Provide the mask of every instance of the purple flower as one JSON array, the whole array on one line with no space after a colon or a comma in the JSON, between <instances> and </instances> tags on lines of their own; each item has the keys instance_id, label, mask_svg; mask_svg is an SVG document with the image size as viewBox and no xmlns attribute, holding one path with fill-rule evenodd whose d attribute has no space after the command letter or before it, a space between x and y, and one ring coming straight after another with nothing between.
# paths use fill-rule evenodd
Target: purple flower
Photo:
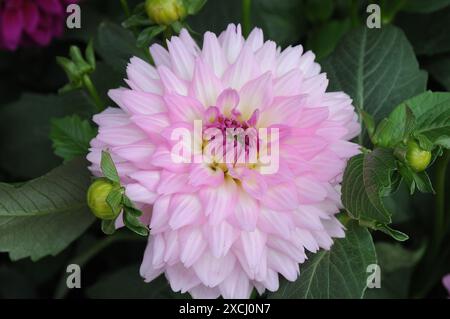
<instances>
[{"instance_id":1,"label":"purple flower","mask_svg":"<svg viewBox=\"0 0 450 319\"><path fill-rule=\"evenodd\" d=\"M450 274L445 275L442 279L442 283L447 290L449 295L449 299L450 297Z\"/></svg>"},{"instance_id":2,"label":"purple flower","mask_svg":"<svg viewBox=\"0 0 450 319\"><path fill-rule=\"evenodd\" d=\"M66 5L77 2L77 0L4 0L0 2L0 48L12 51L16 50L20 46L27 45L47 46L53 38L61 36L64 29L64 22L66 14Z\"/></svg>"}]
</instances>

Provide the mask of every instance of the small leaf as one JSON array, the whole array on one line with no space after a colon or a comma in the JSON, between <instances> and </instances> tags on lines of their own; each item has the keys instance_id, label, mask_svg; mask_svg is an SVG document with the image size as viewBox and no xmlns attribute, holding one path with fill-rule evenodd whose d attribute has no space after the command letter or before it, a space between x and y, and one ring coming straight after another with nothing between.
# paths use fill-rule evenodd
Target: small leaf
<instances>
[{"instance_id":1,"label":"small leaf","mask_svg":"<svg viewBox=\"0 0 450 319\"><path fill-rule=\"evenodd\" d=\"M403 106L395 108L393 112L390 113L389 117L382 120L377 128L376 132L373 139L377 146L392 148L402 142L406 142L409 137L414 129L415 123L415 119L414 115L411 110L406 104L401 104Z\"/></svg>"},{"instance_id":2,"label":"small leaf","mask_svg":"<svg viewBox=\"0 0 450 319\"><path fill-rule=\"evenodd\" d=\"M132 15L124 21L122 23L122 27L129 29L131 28L138 27L147 26L151 24L152 23L149 17L145 14L139 13L141 14L136 14Z\"/></svg>"},{"instance_id":3,"label":"small leaf","mask_svg":"<svg viewBox=\"0 0 450 319\"><path fill-rule=\"evenodd\" d=\"M108 235L112 235L116 231L115 224L115 219L113 220L102 220L101 224L101 228L104 234Z\"/></svg>"},{"instance_id":4,"label":"small leaf","mask_svg":"<svg viewBox=\"0 0 450 319\"><path fill-rule=\"evenodd\" d=\"M105 177L109 179L111 181L116 183L120 183L120 179L117 170L113 161L110 154L106 151L102 151L101 164L101 169Z\"/></svg>"},{"instance_id":5,"label":"small leaf","mask_svg":"<svg viewBox=\"0 0 450 319\"><path fill-rule=\"evenodd\" d=\"M85 156L88 151L90 141L96 135L96 130L91 126L87 120L82 120L78 115L73 115L58 119L53 119L51 122L51 126L50 137L53 143L55 154L61 157L66 161L70 160L78 156Z\"/></svg>"},{"instance_id":6,"label":"small leaf","mask_svg":"<svg viewBox=\"0 0 450 319\"><path fill-rule=\"evenodd\" d=\"M428 174L424 171L421 172L417 173L414 172L413 177L416 185L419 191L423 193L430 193L435 194L435 192Z\"/></svg>"},{"instance_id":7,"label":"small leaf","mask_svg":"<svg viewBox=\"0 0 450 319\"><path fill-rule=\"evenodd\" d=\"M201 8L205 5L206 1L207 0L183 0L184 4L186 8L187 14L192 15L194 15L201 10Z\"/></svg>"},{"instance_id":8,"label":"small leaf","mask_svg":"<svg viewBox=\"0 0 450 319\"><path fill-rule=\"evenodd\" d=\"M149 232L149 230L138 218L131 213L129 208L125 206L124 208L123 219L125 226L137 234L143 236L148 236Z\"/></svg>"},{"instance_id":9,"label":"small leaf","mask_svg":"<svg viewBox=\"0 0 450 319\"><path fill-rule=\"evenodd\" d=\"M86 59L89 64L92 68L94 71L96 67L95 50L94 52L93 40L91 39L88 44L86 48L85 53Z\"/></svg>"},{"instance_id":10,"label":"small leaf","mask_svg":"<svg viewBox=\"0 0 450 319\"><path fill-rule=\"evenodd\" d=\"M137 42L136 42L138 47L147 47L155 37L163 32L167 27L163 25L159 25L155 26L151 26L145 29L138 35Z\"/></svg>"},{"instance_id":11,"label":"small leaf","mask_svg":"<svg viewBox=\"0 0 450 319\"><path fill-rule=\"evenodd\" d=\"M108 195L106 199L106 201L111 209L113 211L114 215L118 215L122 209L122 202L124 194L124 188L122 187L117 187L111 191Z\"/></svg>"},{"instance_id":12,"label":"small leaf","mask_svg":"<svg viewBox=\"0 0 450 319\"><path fill-rule=\"evenodd\" d=\"M400 231L393 229L390 227L384 224L377 224L375 227L375 229L380 231L390 236L396 240L401 242L405 241L409 239L409 236L406 234Z\"/></svg>"}]
</instances>

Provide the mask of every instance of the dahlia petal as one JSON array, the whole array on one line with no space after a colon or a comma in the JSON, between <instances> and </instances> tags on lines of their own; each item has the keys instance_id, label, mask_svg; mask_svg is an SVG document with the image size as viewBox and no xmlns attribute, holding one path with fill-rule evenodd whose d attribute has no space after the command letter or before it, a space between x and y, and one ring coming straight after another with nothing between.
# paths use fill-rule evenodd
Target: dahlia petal
<instances>
[{"instance_id":1,"label":"dahlia petal","mask_svg":"<svg viewBox=\"0 0 450 319\"><path fill-rule=\"evenodd\" d=\"M166 244L165 243L163 234L158 234L153 236L154 238L152 242L153 244L153 254L152 263L154 268L159 268L163 267L165 263L164 262L163 257L164 259L164 253Z\"/></svg>"},{"instance_id":2,"label":"dahlia petal","mask_svg":"<svg viewBox=\"0 0 450 319\"><path fill-rule=\"evenodd\" d=\"M154 234L160 233L168 229L168 222L170 218L169 207L171 196L164 196L156 199L154 203L153 208L150 224L151 233Z\"/></svg>"},{"instance_id":3,"label":"dahlia petal","mask_svg":"<svg viewBox=\"0 0 450 319\"><path fill-rule=\"evenodd\" d=\"M106 144L113 146L123 146L141 141L146 137L144 133L138 129L134 127L130 126L126 126L122 127L100 127L98 137L97 135L98 140Z\"/></svg>"},{"instance_id":4,"label":"dahlia petal","mask_svg":"<svg viewBox=\"0 0 450 319\"><path fill-rule=\"evenodd\" d=\"M224 299L247 299L250 297L252 290L249 280L244 271L234 270L219 286L220 291Z\"/></svg>"},{"instance_id":5,"label":"dahlia petal","mask_svg":"<svg viewBox=\"0 0 450 319\"><path fill-rule=\"evenodd\" d=\"M234 211L235 219L241 229L247 231L254 231L256 228L259 213L259 209L257 201L248 195L244 192L238 192L236 205Z\"/></svg>"},{"instance_id":6,"label":"dahlia petal","mask_svg":"<svg viewBox=\"0 0 450 319\"><path fill-rule=\"evenodd\" d=\"M267 241L267 245L273 249L287 256L289 256L297 263L302 263L306 260L306 256L303 247L295 246L290 240L286 240L281 238L277 236L269 236Z\"/></svg>"},{"instance_id":7,"label":"dahlia petal","mask_svg":"<svg viewBox=\"0 0 450 319\"><path fill-rule=\"evenodd\" d=\"M204 231L206 235L206 239L208 239L209 247L213 256L219 258L225 256L228 252L235 240L237 235L235 229L231 225L224 221L219 224L205 227Z\"/></svg>"},{"instance_id":8,"label":"dahlia petal","mask_svg":"<svg viewBox=\"0 0 450 319\"><path fill-rule=\"evenodd\" d=\"M18 46L20 42L22 32L24 25L23 16L21 10L17 9L7 9L0 13L2 14L0 21L1 23L1 30L3 38L3 42L6 48L10 50L15 50Z\"/></svg>"},{"instance_id":9,"label":"dahlia petal","mask_svg":"<svg viewBox=\"0 0 450 319\"><path fill-rule=\"evenodd\" d=\"M155 66L167 66L165 67L171 68L171 64L170 57L169 53L165 48L158 44L153 44L150 48L150 52L152 57L155 64Z\"/></svg>"},{"instance_id":10,"label":"dahlia petal","mask_svg":"<svg viewBox=\"0 0 450 319\"><path fill-rule=\"evenodd\" d=\"M215 75L220 78L222 76L228 65L228 63L216 35L210 32L206 32L204 35L202 55L201 56L205 63L209 65L212 69Z\"/></svg>"},{"instance_id":11,"label":"dahlia petal","mask_svg":"<svg viewBox=\"0 0 450 319\"><path fill-rule=\"evenodd\" d=\"M189 290L189 292L194 299L215 299L219 297L220 295L220 290L217 288L209 288L202 285L199 285Z\"/></svg>"},{"instance_id":12,"label":"dahlia petal","mask_svg":"<svg viewBox=\"0 0 450 319\"><path fill-rule=\"evenodd\" d=\"M254 77L256 67L254 55L249 47L244 47L235 63L227 69L222 78L225 85L225 87L229 87L233 89L239 90L249 81Z\"/></svg>"},{"instance_id":13,"label":"dahlia petal","mask_svg":"<svg viewBox=\"0 0 450 319\"><path fill-rule=\"evenodd\" d=\"M155 151L152 156L151 160L151 164L157 167L162 168L174 173L180 173L185 172L189 169L180 161L182 160L177 158L177 162L175 162L172 156L176 156L170 152L167 148L163 147L158 147Z\"/></svg>"},{"instance_id":14,"label":"dahlia petal","mask_svg":"<svg viewBox=\"0 0 450 319\"><path fill-rule=\"evenodd\" d=\"M202 103L204 107L212 106L216 105L217 98L222 91L223 87L220 79L216 76L211 68L208 64L204 63L202 59L198 58L196 61L195 66L193 80L189 89L189 94L195 97Z\"/></svg>"},{"instance_id":15,"label":"dahlia petal","mask_svg":"<svg viewBox=\"0 0 450 319\"><path fill-rule=\"evenodd\" d=\"M146 115L137 115L131 116L130 120L146 133L151 134L159 134L164 128L168 127L170 123L167 113L161 113L157 114L154 114L150 116Z\"/></svg>"},{"instance_id":16,"label":"dahlia petal","mask_svg":"<svg viewBox=\"0 0 450 319\"><path fill-rule=\"evenodd\" d=\"M179 78L167 67L163 65L157 67L157 69L160 77L165 89L165 93L168 94L173 93L186 96L188 92L188 88L187 83L185 80Z\"/></svg>"},{"instance_id":17,"label":"dahlia petal","mask_svg":"<svg viewBox=\"0 0 450 319\"><path fill-rule=\"evenodd\" d=\"M264 109L266 106L271 104L273 98L272 85L272 76L269 71L261 76L249 82L243 86L239 93L240 101L237 110L241 113L243 120L248 120L253 113L254 113L256 109Z\"/></svg>"},{"instance_id":18,"label":"dahlia petal","mask_svg":"<svg viewBox=\"0 0 450 319\"><path fill-rule=\"evenodd\" d=\"M239 104L239 95L236 90L230 89L226 89L221 93L217 99L217 106L221 112L225 115L229 116L231 115L231 111Z\"/></svg>"},{"instance_id":19,"label":"dahlia petal","mask_svg":"<svg viewBox=\"0 0 450 319\"><path fill-rule=\"evenodd\" d=\"M160 175L162 174L158 171L148 171L144 170L146 171L140 171L129 174L129 177L138 182L145 187L150 191L154 192L160 180Z\"/></svg>"},{"instance_id":20,"label":"dahlia petal","mask_svg":"<svg viewBox=\"0 0 450 319\"><path fill-rule=\"evenodd\" d=\"M262 47L255 53L255 60L257 60L259 65L260 71L264 73L269 71L273 73L275 69L276 65L277 47L275 42L271 41L266 41Z\"/></svg>"},{"instance_id":21,"label":"dahlia petal","mask_svg":"<svg viewBox=\"0 0 450 319\"><path fill-rule=\"evenodd\" d=\"M207 249L194 264L193 268L195 272L205 286L210 287L214 287L223 282L228 275L232 272L235 265L235 259L234 255L230 253L223 257L217 258L212 255Z\"/></svg>"},{"instance_id":22,"label":"dahlia petal","mask_svg":"<svg viewBox=\"0 0 450 319\"><path fill-rule=\"evenodd\" d=\"M175 264L175 265L168 267L166 271L166 275L171 287L173 291L178 292L184 293L193 288L199 285L201 282L194 272L190 269L185 268L182 264Z\"/></svg>"},{"instance_id":23,"label":"dahlia petal","mask_svg":"<svg viewBox=\"0 0 450 319\"><path fill-rule=\"evenodd\" d=\"M241 51L244 42L244 38L242 36L241 27L240 25L236 26L233 24L229 24L226 31L223 32L219 37L219 42L221 43L229 64L235 63L236 59Z\"/></svg>"},{"instance_id":24,"label":"dahlia petal","mask_svg":"<svg viewBox=\"0 0 450 319\"><path fill-rule=\"evenodd\" d=\"M192 224L200 218L201 212L201 205L200 201L197 196L190 194L177 194L172 196L171 202L169 206L169 211L171 211L171 217L169 221L170 227L175 230L184 226Z\"/></svg>"},{"instance_id":25,"label":"dahlia petal","mask_svg":"<svg viewBox=\"0 0 450 319\"><path fill-rule=\"evenodd\" d=\"M128 113L131 113L131 115L151 115L167 111L166 110L166 107L162 98L158 95L150 93L140 92L131 90L127 90L122 92L121 98L126 109Z\"/></svg>"},{"instance_id":26,"label":"dahlia petal","mask_svg":"<svg viewBox=\"0 0 450 319\"><path fill-rule=\"evenodd\" d=\"M39 12L37 6L32 2L25 2L23 5L24 28L27 33L31 33L34 32L38 25L39 19Z\"/></svg>"},{"instance_id":27,"label":"dahlia petal","mask_svg":"<svg viewBox=\"0 0 450 319\"><path fill-rule=\"evenodd\" d=\"M194 98L180 95L173 94L169 94L164 97L168 107L170 119L174 122L192 122L195 120L201 120L203 117L204 108L200 102Z\"/></svg>"},{"instance_id":28,"label":"dahlia petal","mask_svg":"<svg viewBox=\"0 0 450 319\"><path fill-rule=\"evenodd\" d=\"M254 52L261 48L264 42L264 40L263 31L259 28L254 28L250 33L245 44L250 46Z\"/></svg>"},{"instance_id":29,"label":"dahlia petal","mask_svg":"<svg viewBox=\"0 0 450 319\"><path fill-rule=\"evenodd\" d=\"M261 203L266 206L273 209L280 210L292 210L298 207L299 204L297 190L296 192L295 186L291 185L291 183L285 183L269 187L265 193L264 197L261 199Z\"/></svg>"},{"instance_id":30,"label":"dahlia petal","mask_svg":"<svg viewBox=\"0 0 450 319\"><path fill-rule=\"evenodd\" d=\"M149 167L150 162L152 154L154 153L155 147L154 145L148 142L142 142L138 143L114 147L110 150L122 158L134 163L137 167L141 167L145 168Z\"/></svg>"},{"instance_id":31,"label":"dahlia petal","mask_svg":"<svg viewBox=\"0 0 450 319\"><path fill-rule=\"evenodd\" d=\"M130 86L134 88L139 91L157 94L161 94L163 91L162 87L159 81L159 76L155 68L146 62L141 59L137 57L132 57L129 64L127 66L127 75L130 82Z\"/></svg>"},{"instance_id":32,"label":"dahlia petal","mask_svg":"<svg viewBox=\"0 0 450 319\"><path fill-rule=\"evenodd\" d=\"M298 263L293 260L289 257L277 251L272 249L268 249L268 261L269 267L283 275L287 280L291 281L295 281L299 274L299 268Z\"/></svg>"},{"instance_id":33,"label":"dahlia petal","mask_svg":"<svg viewBox=\"0 0 450 319\"><path fill-rule=\"evenodd\" d=\"M165 241L166 244L164 257L163 259L166 264L170 266L175 264L179 261L180 249L178 236L178 232L176 231L169 231L164 233Z\"/></svg>"},{"instance_id":34,"label":"dahlia petal","mask_svg":"<svg viewBox=\"0 0 450 319\"><path fill-rule=\"evenodd\" d=\"M299 85L303 80L304 75L302 73L299 69L293 69L275 80L273 90L275 96L291 96L300 95L301 91L301 85Z\"/></svg>"},{"instance_id":35,"label":"dahlia petal","mask_svg":"<svg viewBox=\"0 0 450 319\"><path fill-rule=\"evenodd\" d=\"M202 255L206 248L207 244L205 240L201 230L197 228L191 228L183 229L180 235L181 239L181 244L182 248L181 252L180 259L184 266L188 268L192 266L198 259Z\"/></svg>"},{"instance_id":36,"label":"dahlia petal","mask_svg":"<svg viewBox=\"0 0 450 319\"><path fill-rule=\"evenodd\" d=\"M298 127L305 128L314 126L319 124L327 119L328 115L328 110L327 108L319 107L315 108L306 108L302 109L301 116L298 122L297 123Z\"/></svg>"},{"instance_id":37,"label":"dahlia petal","mask_svg":"<svg viewBox=\"0 0 450 319\"><path fill-rule=\"evenodd\" d=\"M157 197L156 193L151 192L146 188L140 184L138 183L131 183L125 186L126 190L125 192L128 197L129 197L131 201L149 204L153 204Z\"/></svg>"},{"instance_id":38,"label":"dahlia petal","mask_svg":"<svg viewBox=\"0 0 450 319\"><path fill-rule=\"evenodd\" d=\"M266 278L262 282L266 289L273 292L278 290L279 288L279 281L278 272L275 271L271 269L268 269Z\"/></svg>"},{"instance_id":39,"label":"dahlia petal","mask_svg":"<svg viewBox=\"0 0 450 319\"><path fill-rule=\"evenodd\" d=\"M235 200L237 194L236 183L231 179L226 179L221 185L215 188L206 188L200 195L203 205L204 210L204 214L208 217L208 220L211 225L216 225L220 223L233 211Z\"/></svg>"},{"instance_id":40,"label":"dahlia petal","mask_svg":"<svg viewBox=\"0 0 450 319\"><path fill-rule=\"evenodd\" d=\"M196 164L190 172L188 180L190 185L195 186L204 186L217 187L224 182L224 172L220 169L213 169L208 165L202 164Z\"/></svg>"},{"instance_id":41,"label":"dahlia petal","mask_svg":"<svg viewBox=\"0 0 450 319\"><path fill-rule=\"evenodd\" d=\"M153 241L153 237L149 236L148 244L147 245L144 253L144 257L142 263L140 267L140 275L144 278L145 282L150 282L156 278L161 274L164 272L164 268L160 267L159 268L155 268L153 264L153 252L154 248Z\"/></svg>"},{"instance_id":42,"label":"dahlia petal","mask_svg":"<svg viewBox=\"0 0 450 319\"><path fill-rule=\"evenodd\" d=\"M293 228L293 222L287 213L276 211L271 210L266 208L261 208L260 213L258 220L258 228L269 234L277 235L288 240L290 238Z\"/></svg>"},{"instance_id":43,"label":"dahlia petal","mask_svg":"<svg viewBox=\"0 0 450 319\"><path fill-rule=\"evenodd\" d=\"M286 125L293 126L297 125L301 118L303 113L302 110L305 104L305 95L296 95L298 96L284 97L278 97L274 99L272 104L270 108L268 108L262 112L258 125L260 127L268 127L274 124L281 123L285 123Z\"/></svg>"},{"instance_id":44,"label":"dahlia petal","mask_svg":"<svg viewBox=\"0 0 450 319\"><path fill-rule=\"evenodd\" d=\"M191 51L188 50L181 39L177 37L172 37L170 41L167 41L167 44L170 57L171 64L178 76L185 80L190 80L192 79L194 64L194 56Z\"/></svg>"},{"instance_id":45,"label":"dahlia petal","mask_svg":"<svg viewBox=\"0 0 450 319\"><path fill-rule=\"evenodd\" d=\"M321 201L325 199L327 192L325 188L320 183L315 181L312 177L300 176L295 179L295 181L298 193L299 202L303 204L307 204Z\"/></svg>"},{"instance_id":46,"label":"dahlia petal","mask_svg":"<svg viewBox=\"0 0 450 319\"><path fill-rule=\"evenodd\" d=\"M97 114L93 116L93 120L98 126L107 127L112 127L125 126L129 124L130 122L129 116L124 112L120 109L116 108L108 107L101 113Z\"/></svg>"},{"instance_id":47,"label":"dahlia petal","mask_svg":"<svg viewBox=\"0 0 450 319\"><path fill-rule=\"evenodd\" d=\"M286 48L277 59L277 67L276 74L279 78L285 74L298 66L303 50L303 46L299 45L298 46Z\"/></svg>"}]
</instances>

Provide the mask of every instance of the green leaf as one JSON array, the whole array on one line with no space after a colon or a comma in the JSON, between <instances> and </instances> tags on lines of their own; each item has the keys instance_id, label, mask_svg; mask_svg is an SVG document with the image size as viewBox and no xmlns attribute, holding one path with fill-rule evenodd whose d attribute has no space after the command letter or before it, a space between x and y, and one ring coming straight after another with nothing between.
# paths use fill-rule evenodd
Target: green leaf
<instances>
[{"instance_id":1,"label":"green leaf","mask_svg":"<svg viewBox=\"0 0 450 319\"><path fill-rule=\"evenodd\" d=\"M365 228L359 226L353 221L347 225L346 237L342 239L336 239L333 245L329 251L322 250L308 256L308 260L300 266L301 274L296 282L281 281L279 290L274 293L269 295L269 298L291 299L300 298L316 299L333 298L362 298L365 290L368 276L367 267L372 264L376 264L376 259L375 248L369 231Z\"/></svg>"},{"instance_id":2,"label":"green leaf","mask_svg":"<svg viewBox=\"0 0 450 319\"><path fill-rule=\"evenodd\" d=\"M445 7L450 5L450 0L425 0L427 1L419 0L408 0L405 5L403 9L404 11L420 13L430 13L441 9Z\"/></svg>"},{"instance_id":3,"label":"green leaf","mask_svg":"<svg viewBox=\"0 0 450 319\"><path fill-rule=\"evenodd\" d=\"M122 22L121 26L128 29L132 28L137 27L147 26L151 24L152 23L149 17L145 14L139 13L140 14L136 14L132 15L123 22Z\"/></svg>"},{"instance_id":4,"label":"green leaf","mask_svg":"<svg viewBox=\"0 0 450 319\"><path fill-rule=\"evenodd\" d=\"M350 159L345 170L342 187L342 202L345 208L352 218L360 220L376 221L386 225L391 222L391 214L385 207L382 198L391 193L392 189L392 175L396 168L396 160L391 150L378 148L371 152L366 154L360 154Z\"/></svg>"},{"instance_id":5,"label":"green leaf","mask_svg":"<svg viewBox=\"0 0 450 319\"><path fill-rule=\"evenodd\" d=\"M149 46L153 39L160 34L165 31L167 27L163 25L158 25L154 26L151 26L145 29L138 35L137 42L137 46L142 48L145 47Z\"/></svg>"},{"instance_id":6,"label":"green leaf","mask_svg":"<svg viewBox=\"0 0 450 319\"><path fill-rule=\"evenodd\" d=\"M190 298L187 294L174 293L171 289L168 282L163 275L149 283L146 283L139 275L139 265L135 264L135 265L128 266L102 276L98 281L91 286L87 288L87 295L91 298L114 299L137 299L180 298Z\"/></svg>"},{"instance_id":7,"label":"green leaf","mask_svg":"<svg viewBox=\"0 0 450 319\"><path fill-rule=\"evenodd\" d=\"M415 135L420 135L425 136L428 140L434 144L439 145L445 148L450 148L450 93L444 92L432 92L428 91L404 102L398 106L400 108L406 105L410 107L416 119L416 123L414 131Z\"/></svg>"},{"instance_id":8,"label":"green leaf","mask_svg":"<svg viewBox=\"0 0 450 319\"><path fill-rule=\"evenodd\" d=\"M131 212L129 207L125 206L124 208L123 219L125 226L132 231L139 235L144 236L148 236L149 232L149 230L147 226L143 224L135 214L135 209L131 209Z\"/></svg>"},{"instance_id":9,"label":"green leaf","mask_svg":"<svg viewBox=\"0 0 450 319\"><path fill-rule=\"evenodd\" d=\"M426 247L423 245L414 251L406 249L397 243L393 244L382 242L375 245L378 261L381 271L381 288L366 289L365 298L370 299L387 299L400 298L404 299L409 297L409 289L411 281L411 276L415 267L423 255Z\"/></svg>"},{"instance_id":10,"label":"green leaf","mask_svg":"<svg viewBox=\"0 0 450 319\"><path fill-rule=\"evenodd\" d=\"M384 26L380 29L369 29L364 26L349 33L344 37L334 52L321 63L330 80L329 91L343 91L350 95L357 109L364 110L373 116L376 123L389 114L393 108L406 99L425 91L427 76L426 72L419 70L419 66L411 46L401 30L392 26Z\"/></svg>"},{"instance_id":11,"label":"green leaf","mask_svg":"<svg viewBox=\"0 0 450 319\"><path fill-rule=\"evenodd\" d=\"M392 113L386 118L381 121L373 138L374 143L378 146L385 147L393 148L398 144L402 142L406 142L409 137L414 129L415 123L415 119L414 115L412 111L407 104L402 104L401 107L396 107Z\"/></svg>"},{"instance_id":12,"label":"green leaf","mask_svg":"<svg viewBox=\"0 0 450 319\"><path fill-rule=\"evenodd\" d=\"M324 22L330 18L332 14L334 9L334 5L333 0L306 0L305 9L305 13L308 20L313 23Z\"/></svg>"},{"instance_id":13,"label":"green leaf","mask_svg":"<svg viewBox=\"0 0 450 319\"><path fill-rule=\"evenodd\" d=\"M96 130L91 126L87 120L83 120L76 115L66 117L52 120L51 125L50 137L53 143L53 147L55 151L55 154L61 157L66 161L67 161L79 156L83 156L87 154L89 147L90 140L96 135Z\"/></svg>"},{"instance_id":14,"label":"green leaf","mask_svg":"<svg viewBox=\"0 0 450 319\"><path fill-rule=\"evenodd\" d=\"M124 188L122 187L117 187L111 191L108 195L106 199L106 201L115 215L118 215L122 209L122 204L124 193Z\"/></svg>"},{"instance_id":15,"label":"green leaf","mask_svg":"<svg viewBox=\"0 0 450 319\"><path fill-rule=\"evenodd\" d=\"M380 231L390 236L396 240L401 242L405 241L409 239L409 236L406 234L400 231L394 229L384 224L376 224L374 228L375 229Z\"/></svg>"},{"instance_id":16,"label":"green leaf","mask_svg":"<svg viewBox=\"0 0 450 319\"><path fill-rule=\"evenodd\" d=\"M192 15L193 15L199 12L206 3L208 1L204 0L183 0L184 4L186 8L187 14Z\"/></svg>"},{"instance_id":17,"label":"green leaf","mask_svg":"<svg viewBox=\"0 0 450 319\"><path fill-rule=\"evenodd\" d=\"M85 52L86 59L89 64L92 68L94 71L96 67L96 63L95 54L93 40L91 39L88 43Z\"/></svg>"},{"instance_id":18,"label":"green leaf","mask_svg":"<svg viewBox=\"0 0 450 319\"><path fill-rule=\"evenodd\" d=\"M76 159L51 171L46 175L26 183L18 187L6 184L0 184L0 251L9 253L11 259L16 260L27 257L36 260L48 255L55 255L63 250L83 233L94 220L94 216L90 213L86 203L86 192L90 182L90 175L87 169L87 164L84 160Z\"/></svg>"},{"instance_id":19,"label":"green leaf","mask_svg":"<svg viewBox=\"0 0 450 319\"><path fill-rule=\"evenodd\" d=\"M101 228L104 234L109 235L110 235L114 234L116 230L115 225L115 219L111 220L102 220L101 224Z\"/></svg>"},{"instance_id":20,"label":"green leaf","mask_svg":"<svg viewBox=\"0 0 450 319\"><path fill-rule=\"evenodd\" d=\"M320 60L332 53L338 43L344 35L350 28L350 19L346 19L344 20L331 20L327 22L320 26L311 33L308 39L308 47L315 53L317 60Z\"/></svg>"},{"instance_id":21,"label":"green leaf","mask_svg":"<svg viewBox=\"0 0 450 319\"><path fill-rule=\"evenodd\" d=\"M60 96L50 95L24 94L19 100L7 105L3 105L0 111L0 145L2 156L0 156L0 166L1 170L18 179L15 180L26 180L40 176L46 173L57 166L61 163L61 159L54 155L51 140L49 139L50 129L50 118L57 118L73 114L77 114L83 117L91 117L91 111L93 107L90 101L84 93L79 91Z\"/></svg>"},{"instance_id":22,"label":"green leaf","mask_svg":"<svg viewBox=\"0 0 450 319\"><path fill-rule=\"evenodd\" d=\"M101 162L101 169L105 177L109 179L111 181L116 183L120 183L120 179L117 170L113 161L110 154L106 151L102 151Z\"/></svg>"},{"instance_id":23,"label":"green leaf","mask_svg":"<svg viewBox=\"0 0 450 319\"><path fill-rule=\"evenodd\" d=\"M146 60L143 50L139 49L136 45L136 40L131 32L115 24L105 22L100 25L98 30L97 49L100 55L110 67L122 74L125 72L129 60L132 56L136 56Z\"/></svg>"}]
</instances>

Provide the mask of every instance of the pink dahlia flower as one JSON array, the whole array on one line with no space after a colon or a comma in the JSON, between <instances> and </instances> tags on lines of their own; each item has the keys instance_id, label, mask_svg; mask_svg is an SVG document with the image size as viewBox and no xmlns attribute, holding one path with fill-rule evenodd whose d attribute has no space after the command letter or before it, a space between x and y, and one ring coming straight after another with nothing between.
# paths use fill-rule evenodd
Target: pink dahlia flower
<instances>
[{"instance_id":1,"label":"pink dahlia flower","mask_svg":"<svg viewBox=\"0 0 450 319\"><path fill-rule=\"evenodd\" d=\"M66 5L77 2L77 0L4 0L0 2L0 48L4 48L11 51L15 50L22 45L33 45L44 46L48 45L53 37L61 36L63 32L66 13Z\"/></svg>"},{"instance_id":2,"label":"pink dahlia flower","mask_svg":"<svg viewBox=\"0 0 450 319\"><path fill-rule=\"evenodd\" d=\"M149 223L151 231L140 271L147 283L164 273L174 291L188 292L195 298L248 298L254 287L261 293L265 290L276 291L279 286L279 274L293 282L299 275L299 265L307 259L305 251L316 252L320 249L330 249L334 237L344 237L343 227L335 217L340 208L340 185L346 161L358 152L358 145L347 141L359 133L360 129L351 99L342 92L325 92L328 82L310 51L304 53L301 45L281 50L273 41L264 41L262 30L254 29L247 39L243 39L240 26L231 25L218 37L210 32L205 33L201 49L185 30L167 42L168 50L155 43L150 49L155 66L133 56L127 68L128 87L111 90L108 94L121 108L109 108L93 117L99 128L98 136L92 140L89 157L93 174L100 176L101 150L109 150L116 165L127 195L145 212L143 221ZM192 155L205 155L202 161L180 161L174 152L174 132L180 131L195 137L185 141ZM256 133L240 139L219 139L217 135L195 139L198 122L203 130L212 128L218 131L257 129ZM238 161L236 155L226 162L218 160L223 150L246 156L256 153L256 162ZM260 129L276 130L276 138L265 144ZM263 172L269 152L271 159L277 160L276 171ZM211 145L217 148L217 152L207 152ZM116 226L122 226L119 218Z\"/></svg>"}]
</instances>

